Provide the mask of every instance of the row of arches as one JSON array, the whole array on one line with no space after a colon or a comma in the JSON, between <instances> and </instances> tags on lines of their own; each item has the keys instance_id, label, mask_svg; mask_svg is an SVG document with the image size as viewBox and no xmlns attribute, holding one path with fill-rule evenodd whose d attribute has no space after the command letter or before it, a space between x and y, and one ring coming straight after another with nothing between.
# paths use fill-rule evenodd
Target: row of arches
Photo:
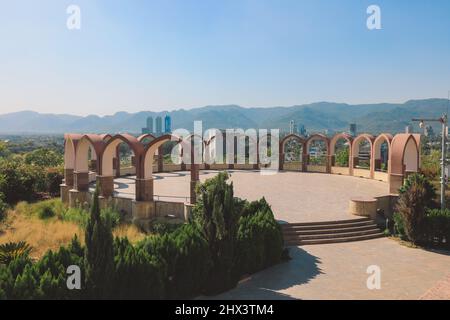
<instances>
[{"instance_id":1,"label":"row of arches","mask_svg":"<svg viewBox=\"0 0 450 320\"><path fill-rule=\"evenodd\" d=\"M135 192L137 201L148 201L153 200L153 180L152 176L155 161L160 168L162 162L157 160L162 157L162 146L169 141L179 146L179 150L187 150L187 144L192 140L168 134L158 137L148 134L136 137L129 134L107 135L85 134L65 134L65 161L64 172L66 188L71 188L72 193L89 191L90 171L94 171L100 188L100 196L109 197L114 194L114 178L120 175L120 147L125 146L131 154L131 163L135 169L134 174L136 175ZM198 182L198 167L193 163L190 167L191 175L191 181ZM191 202L195 202L195 193L191 192Z\"/></svg>"},{"instance_id":2,"label":"row of arches","mask_svg":"<svg viewBox=\"0 0 450 320\"><path fill-rule=\"evenodd\" d=\"M280 142L280 170L319 171L330 173L341 173L372 178L382 177L379 173L385 173L386 181L390 175L403 175L408 172L417 172L420 166L419 148L420 144L420 134L398 134L394 136L388 133L383 133L377 136L363 134L353 137L345 133L339 133L330 138L321 134L314 134L307 138L294 134L287 135Z\"/></svg>"},{"instance_id":3,"label":"row of arches","mask_svg":"<svg viewBox=\"0 0 450 320\"><path fill-rule=\"evenodd\" d=\"M420 164L419 153L420 135L406 134L381 134L376 137L368 134L362 134L356 137L341 133L330 138L321 134L314 134L307 138L292 134L286 136L280 141L269 136L265 138L271 146L271 154L275 153L272 144L279 145L279 170L315 171L345 174L378 179L382 173L392 185L391 192L400 186L404 175L410 171L418 171ZM127 134L109 135L83 134L65 134L65 187L74 193L88 191L91 171L95 171L95 177L100 187L101 196L110 198L114 193L114 178L121 175L121 147L130 157L130 163L135 169L133 173L136 177L135 190L136 201L153 201L153 171L163 171L164 145L169 142L176 146L180 157L189 150L192 159L195 153L200 153L202 161L213 148L214 144L225 143L214 136L206 141L201 137L193 135L184 138L169 134L158 137L148 134L137 137ZM245 149L244 158L236 161L245 164L254 164L248 169L257 169L264 162L259 153L260 139L241 136L234 138L234 146L223 145L224 149L231 151L226 154L227 159L230 155L235 164L239 138L244 141L239 145ZM191 203L195 201L195 186L199 178L199 162L181 166L182 170L188 169L191 173ZM234 164L229 164L224 168L234 168ZM196 145L201 145L201 150L195 149ZM195 139L199 140L201 144L194 144ZM202 168L209 169L206 164Z\"/></svg>"}]
</instances>

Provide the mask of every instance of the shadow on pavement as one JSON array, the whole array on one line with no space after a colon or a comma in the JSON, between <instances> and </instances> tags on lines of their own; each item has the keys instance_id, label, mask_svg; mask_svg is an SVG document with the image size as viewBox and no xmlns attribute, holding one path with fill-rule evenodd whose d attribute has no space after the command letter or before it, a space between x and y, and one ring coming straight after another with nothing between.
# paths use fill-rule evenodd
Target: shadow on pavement
<instances>
[{"instance_id":1,"label":"shadow on pavement","mask_svg":"<svg viewBox=\"0 0 450 320\"><path fill-rule=\"evenodd\" d=\"M289 247L289 253L292 259L252 275L250 279L240 284L235 288L227 292L211 297L200 297L200 299L256 299L296 299L291 296L278 291L284 290L296 286L300 286L309 282L322 273L319 267L320 259L299 247ZM301 286L298 289L301 297Z\"/></svg>"}]
</instances>

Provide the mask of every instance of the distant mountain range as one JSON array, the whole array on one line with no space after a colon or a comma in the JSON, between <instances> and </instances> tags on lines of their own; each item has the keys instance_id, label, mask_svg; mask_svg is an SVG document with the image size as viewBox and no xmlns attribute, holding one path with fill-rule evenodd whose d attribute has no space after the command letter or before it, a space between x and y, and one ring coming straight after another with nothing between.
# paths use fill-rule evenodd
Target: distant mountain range
<instances>
[{"instance_id":1,"label":"distant mountain range","mask_svg":"<svg viewBox=\"0 0 450 320\"><path fill-rule=\"evenodd\" d=\"M18 112L0 115L0 134L57 134L69 132L76 133L113 133L122 132L139 133L145 125L147 116L151 117L170 115L172 119L172 127L192 130L194 120L203 120L203 129L210 128L278 128L283 131L289 131L289 122L293 119L297 125L304 125L309 132L322 132L328 129L328 132L347 131L350 123L357 123L357 131L370 133L389 132L395 133L404 131L414 117L439 117L446 111L450 102L446 99L428 99L424 100L413 100L400 104L381 103L377 104L352 105L340 103L320 102L310 104L287 107L246 108L235 105L217 106L208 106L186 110L182 109L168 112L159 112L143 111L135 113L119 112L109 116L102 116L90 115L86 117L62 114L45 114L29 111Z\"/></svg>"}]
</instances>

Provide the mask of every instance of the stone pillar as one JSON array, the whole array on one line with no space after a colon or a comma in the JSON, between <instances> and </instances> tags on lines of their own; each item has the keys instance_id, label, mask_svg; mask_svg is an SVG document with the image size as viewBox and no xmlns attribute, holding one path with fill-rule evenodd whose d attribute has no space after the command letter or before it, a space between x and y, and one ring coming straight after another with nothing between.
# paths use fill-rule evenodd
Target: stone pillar
<instances>
[{"instance_id":1,"label":"stone pillar","mask_svg":"<svg viewBox=\"0 0 450 320\"><path fill-rule=\"evenodd\" d=\"M307 167L309 163L309 161L310 155L308 154L304 154L303 157L304 161L303 159L302 166L302 170L303 172L307 172Z\"/></svg>"},{"instance_id":2,"label":"stone pillar","mask_svg":"<svg viewBox=\"0 0 450 320\"><path fill-rule=\"evenodd\" d=\"M381 168L381 159L375 159L374 162L374 169L376 170L380 170Z\"/></svg>"},{"instance_id":3,"label":"stone pillar","mask_svg":"<svg viewBox=\"0 0 450 320\"><path fill-rule=\"evenodd\" d=\"M334 155L327 155L326 164L326 173L331 173L331 168L333 164L334 159Z\"/></svg>"},{"instance_id":4,"label":"stone pillar","mask_svg":"<svg viewBox=\"0 0 450 320\"><path fill-rule=\"evenodd\" d=\"M154 183L154 178L142 179L137 178L135 181L136 185L135 184L136 191L135 189L136 195L136 201L153 201L154 189L153 187Z\"/></svg>"},{"instance_id":5,"label":"stone pillar","mask_svg":"<svg viewBox=\"0 0 450 320\"><path fill-rule=\"evenodd\" d=\"M158 157L157 162L158 168L158 172L163 172L164 168L163 169L164 159L163 150L163 146L159 146L161 147L158 147Z\"/></svg>"},{"instance_id":6,"label":"stone pillar","mask_svg":"<svg viewBox=\"0 0 450 320\"><path fill-rule=\"evenodd\" d=\"M70 187L72 187L74 184L74 179L73 175L74 173L74 169L64 169L64 184Z\"/></svg>"},{"instance_id":7,"label":"stone pillar","mask_svg":"<svg viewBox=\"0 0 450 320\"><path fill-rule=\"evenodd\" d=\"M89 195L90 195L88 191L80 191L73 189L72 189L68 191L68 199L69 207L73 208L75 207L84 206L85 203L89 203Z\"/></svg>"},{"instance_id":8,"label":"stone pillar","mask_svg":"<svg viewBox=\"0 0 450 320\"><path fill-rule=\"evenodd\" d=\"M358 166L359 162L359 158L360 157L356 156L354 157L353 158L353 168L357 168L355 167Z\"/></svg>"},{"instance_id":9,"label":"stone pillar","mask_svg":"<svg viewBox=\"0 0 450 320\"><path fill-rule=\"evenodd\" d=\"M113 196L114 190L114 177L112 176L102 176L98 175L97 178L97 183L99 187L99 190L100 196L107 198Z\"/></svg>"},{"instance_id":10,"label":"stone pillar","mask_svg":"<svg viewBox=\"0 0 450 320\"><path fill-rule=\"evenodd\" d=\"M116 177L120 177L121 173L120 163L120 143L116 148L116 155L114 159L113 160L115 164L115 171L116 169L115 175Z\"/></svg>"},{"instance_id":11,"label":"stone pillar","mask_svg":"<svg viewBox=\"0 0 450 320\"><path fill-rule=\"evenodd\" d=\"M60 198L63 204L69 204L69 190L73 187L65 185L64 183L60 185Z\"/></svg>"},{"instance_id":12,"label":"stone pillar","mask_svg":"<svg viewBox=\"0 0 450 320\"><path fill-rule=\"evenodd\" d=\"M401 174L390 174L389 177L389 192L392 194L398 194L399 187L400 188L403 184L403 175Z\"/></svg>"},{"instance_id":13,"label":"stone pillar","mask_svg":"<svg viewBox=\"0 0 450 320\"><path fill-rule=\"evenodd\" d=\"M190 191L190 202L191 204L195 204L196 202L196 186L199 181L199 173L198 164L192 164L191 167L191 172Z\"/></svg>"},{"instance_id":14,"label":"stone pillar","mask_svg":"<svg viewBox=\"0 0 450 320\"><path fill-rule=\"evenodd\" d=\"M90 162L89 166L90 170L97 172L97 160L95 159L91 159Z\"/></svg>"},{"instance_id":15,"label":"stone pillar","mask_svg":"<svg viewBox=\"0 0 450 320\"><path fill-rule=\"evenodd\" d=\"M335 155L331 155L330 158L330 165L331 167L335 166L336 162L335 159L336 159Z\"/></svg>"},{"instance_id":16,"label":"stone pillar","mask_svg":"<svg viewBox=\"0 0 450 320\"><path fill-rule=\"evenodd\" d=\"M75 171L73 177L74 175L74 184L73 186L74 190L81 191L88 191L89 189L89 173L87 172L79 172Z\"/></svg>"}]
</instances>

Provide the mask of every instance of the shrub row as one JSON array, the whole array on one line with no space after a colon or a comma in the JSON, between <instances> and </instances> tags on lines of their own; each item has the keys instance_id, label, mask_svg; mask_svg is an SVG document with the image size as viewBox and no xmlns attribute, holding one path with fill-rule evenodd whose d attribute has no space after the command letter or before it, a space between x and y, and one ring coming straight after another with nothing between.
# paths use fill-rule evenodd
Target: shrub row
<instances>
[{"instance_id":1,"label":"shrub row","mask_svg":"<svg viewBox=\"0 0 450 320\"><path fill-rule=\"evenodd\" d=\"M263 269L280 261L283 248L282 234L270 208L264 199L250 203L233 197L233 185L226 183L227 178L226 174L221 174L200 186L198 195L199 201L194 210L194 216L192 220L175 229L148 236L137 244L131 244L127 238L112 238L110 217L100 215L96 196L86 229L86 246L82 247L76 238L68 247L62 247L55 253L50 251L39 261L33 262L25 256L15 258L10 264L0 265L0 297L10 299L34 299L38 298L53 299L98 298L135 299L173 299L190 298L204 294L214 294L234 287L242 276ZM84 281L82 290L67 290L66 285L66 268L70 265L76 265L81 268Z\"/></svg>"}]
</instances>

